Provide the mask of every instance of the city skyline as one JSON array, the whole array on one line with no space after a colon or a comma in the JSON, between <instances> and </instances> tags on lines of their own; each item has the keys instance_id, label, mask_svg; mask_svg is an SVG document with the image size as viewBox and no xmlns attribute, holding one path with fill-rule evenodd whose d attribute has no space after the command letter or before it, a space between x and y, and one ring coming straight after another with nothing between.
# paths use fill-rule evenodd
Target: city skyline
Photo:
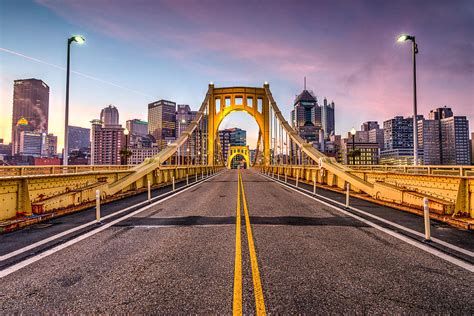
<instances>
[{"instance_id":1,"label":"city skyline","mask_svg":"<svg viewBox=\"0 0 474 316\"><path fill-rule=\"evenodd\" d=\"M425 2L392 4L366 1L351 4L322 2L290 4L282 2L269 13L263 4L256 5L253 13L243 5L210 6L221 16L228 16L232 22L247 20L246 26L228 28L224 19L202 19L208 7L191 3L141 3L137 5L124 2L109 8L102 2L89 7L88 2L43 1L30 2L3 2L2 19L0 102L2 117L0 121L0 138L10 139L13 86L13 79L40 78L50 86L50 132L59 136L58 149L63 147L63 135L65 72L54 66L65 67L66 40L72 33L86 36L86 44L72 48L72 69L87 76L72 74L70 125L90 127L89 120L97 118L98 110L108 104L114 104L120 111L123 125L126 120L135 118L146 119L147 104L164 98L189 105L194 111L202 101L208 82L213 81L217 86L248 85L260 86L268 80L287 120L295 97L303 88L303 76L308 77L308 88L314 91L321 105L324 96L337 104L336 133L344 135L350 128L368 120L382 121L396 115L411 116L410 45L396 44L396 35L406 32L416 35L421 50L418 56L419 113L426 116L431 109L446 105L455 109L457 115L467 115L473 130L472 108L473 50L467 39L473 36L472 3L457 0L456 5L437 2L425 7ZM256 122L244 113L233 113L220 128L239 127L247 130L249 142L257 138ZM295 23L301 17L308 17L317 12L318 22ZM352 7L354 23L347 23L343 17ZM270 28L269 19L281 18L283 22ZM28 37L41 24L42 36ZM44 63L21 57L15 53L36 58ZM427 10L431 13L419 17L420 10ZM148 14L155 14L161 18L147 19ZM106 9L109 15L100 14ZM345 13L338 13L341 6Z\"/></svg>"}]
</instances>

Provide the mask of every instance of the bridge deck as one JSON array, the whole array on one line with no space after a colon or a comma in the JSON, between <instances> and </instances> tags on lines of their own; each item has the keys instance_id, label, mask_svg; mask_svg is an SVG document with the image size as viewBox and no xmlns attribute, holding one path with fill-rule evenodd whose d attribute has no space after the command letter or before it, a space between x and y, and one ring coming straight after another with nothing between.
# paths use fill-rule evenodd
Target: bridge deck
<instances>
[{"instance_id":1,"label":"bridge deck","mask_svg":"<svg viewBox=\"0 0 474 316\"><path fill-rule=\"evenodd\" d=\"M108 227L112 222L105 221L104 229L90 237L71 245L2 278L0 307L5 313L18 312L116 312L228 314L232 311L236 235L237 171L231 170L220 175ZM291 314L296 313L318 314L326 312L392 313L403 312L411 313L442 312L472 314L472 287L474 276L465 269L374 228L337 210L298 193L252 171L243 171L243 180L263 292L266 312ZM249 314L255 311L253 283L245 223L242 215L242 266L243 312ZM453 243L457 239L465 240L463 247L473 249L472 234L441 226L433 228L433 235ZM41 230L29 229L13 233L18 237L24 234L37 234ZM0 250L4 249L5 242L11 235L0 235ZM67 223L69 217L54 220Z\"/></svg>"}]
</instances>

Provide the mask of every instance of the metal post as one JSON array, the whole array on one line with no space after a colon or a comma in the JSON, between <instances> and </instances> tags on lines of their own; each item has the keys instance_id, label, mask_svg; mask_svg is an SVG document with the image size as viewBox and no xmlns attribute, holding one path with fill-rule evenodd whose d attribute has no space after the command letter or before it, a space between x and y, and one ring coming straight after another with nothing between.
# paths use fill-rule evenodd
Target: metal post
<instances>
[{"instance_id":1,"label":"metal post","mask_svg":"<svg viewBox=\"0 0 474 316\"><path fill-rule=\"evenodd\" d=\"M100 190L96 190L96 222L99 223L100 223L100 217L101 219L100 210Z\"/></svg>"},{"instance_id":2,"label":"metal post","mask_svg":"<svg viewBox=\"0 0 474 316\"><path fill-rule=\"evenodd\" d=\"M151 184L149 179L148 181L148 202L152 203L151 202Z\"/></svg>"},{"instance_id":3,"label":"metal post","mask_svg":"<svg viewBox=\"0 0 474 316\"><path fill-rule=\"evenodd\" d=\"M424 217L425 235L425 241L431 241L430 226L429 207L429 202L428 198L425 197L423 200L424 210Z\"/></svg>"},{"instance_id":4,"label":"metal post","mask_svg":"<svg viewBox=\"0 0 474 316\"><path fill-rule=\"evenodd\" d=\"M204 173L202 169L201 172L201 179L204 179Z\"/></svg>"},{"instance_id":5,"label":"metal post","mask_svg":"<svg viewBox=\"0 0 474 316\"><path fill-rule=\"evenodd\" d=\"M350 191L350 183L347 183L346 186L346 203L345 207L348 208L349 208Z\"/></svg>"},{"instance_id":6,"label":"metal post","mask_svg":"<svg viewBox=\"0 0 474 316\"><path fill-rule=\"evenodd\" d=\"M65 125L64 146L63 161L63 165L66 166L68 165L68 128L69 106L69 92L70 70L70 47L72 42L71 39L68 39L67 56L67 66L66 85L66 89L65 110Z\"/></svg>"},{"instance_id":7,"label":"metal post","mask_svg":"<svg viewBox=\"0 0 474 316\"><path fill-rule=\"evenodd\" d=\"M176 177L172 176L172 191L175 191L175 178Z\"/></svg>"},{"instance_id":8,"label":"metal post","mask_svg":"<svg viewBox=\"0 0 474 316\"><path fill-rule=\"evenodd\" d=\"M285 183L287 183L287 173L285 170Z\"/></svg>"},{"instance_id":9,"label":"metal post","mask_svg":"<svg viewBox=\"0 0 474 316\"><path fill-rule=\"evenodd\" d=\"M316 174L314 174L313 177L313 194L316 194Z\"/></svg>"},{"instance_id":10,"label":"metal post","mask_svg":"<svg viewBox=\"0 0 474 316\"><path fill-rule=\"evenodd\" d=\"M186 177L186 185L189 185L189 176L187 172Z\"/></svg>"},{"instance_id":11,"label":"metal post","mask_svg":"<svg viewBox=\"0 0 474 316\"><path fill-rule=\"evenodd\" d=\"M279 171L278 169L277 178L279 180L280 180L280 176Z\"/></svg>"},{"instance_id":12,"label":"metal post","mask_svg":"<svg viewBox=\"0 0 474 316\"><path fill-rule=\"evenodd\" d=\"M296 175L296 187L298 187L299 177L299 170L297 170Z\"/></svg>"},{"instance_id":13,"label":"metal post","mask_svg":"<svg viewBox=\"0 0 474 316\"><path fill-rule=\"evenodd\" d=\"M198 174L196 169L195 171L195 182L199 181L198 180Z\"/></svg>"},{"instance_id":14,"label":"metal post","mask_svg":"<svg viewBox=\"0 0 474 316\"><path fill-rule=\"evenodd\" d=\"M416 55L418 51L417 45L415 41L415 37L413 35L412 43L413 65L413 105L414 109L413 126L413 135L414 157L414 165L416 166L418 163L418 144L417 121L417 102L416 79Z\"/></svg>"}]
</instances>

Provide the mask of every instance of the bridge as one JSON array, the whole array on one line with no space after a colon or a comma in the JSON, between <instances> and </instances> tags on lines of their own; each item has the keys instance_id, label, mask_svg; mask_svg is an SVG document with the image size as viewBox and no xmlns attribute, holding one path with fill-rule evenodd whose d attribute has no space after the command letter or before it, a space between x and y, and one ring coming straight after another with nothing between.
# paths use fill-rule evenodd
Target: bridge
<instances>
[{"instance_id":1,"label":"bridge","mask_svg":"<svg viewBox=\"0 0 474 316\"><path fill-rule=\"evenodd\" d=\"M157 155L136 166L0 167L0 215L4 232L0 237L1 310L8 312L127 312L259 314L272 313L381 313L389 311L422 313L431 312L472 313L474 242L472 230L474 222L474 175L471 167L422 166L416 167L391 166L345 166L326 156L299 137L284 118L272 95L269 84L262 87L235 87L217 88L210 85L195 119L181 136ZM218 135L219 125L226 116L235 111L245 111L255 119L260 129L255 159L250 161L247 147L230 149L226 166L223 157ZM235 155L242 155L250 169L228 170ZM179 164L182 147L191 148L192 165Z\"/></svg>"}]
</instances>

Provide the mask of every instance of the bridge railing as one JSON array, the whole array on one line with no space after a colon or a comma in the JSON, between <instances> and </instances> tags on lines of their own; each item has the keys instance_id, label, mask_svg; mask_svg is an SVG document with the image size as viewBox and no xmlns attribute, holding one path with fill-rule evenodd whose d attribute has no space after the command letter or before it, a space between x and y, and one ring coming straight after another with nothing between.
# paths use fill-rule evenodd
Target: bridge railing
<instances>
[{"instance_id":1,"label":"bridge railing","mask_svg":"<svg viewBox=\"0 0 474 316\"><path fill-rule=\"evenodd\" d=\"M21 176L28 175L41 175L64 174L70 174L87 172L98 171L125 170L135 167L131 165L70 165L66 166L56 165L46 165L44 166L0 166L0 178L3 177Z\"/></svg>"},{"instance_id":2,"label":"bridge railing","mask_svg":"<svg viewBox=\"0 0 474 316\"><path fill-rule=\"evenodd\" d=\"M99 189L102 193L103 185L112 184L126 178L134 172L130 170L106 170L77 173L34 175L36 176L26 175L0 178L0 221L21 216L29 216L33 214L40 214L47 213L53 210L63 210L68 212L86 208L93 204L95 191ZM152 171L142 178L124 187L118 194L113 196L102 195L103 201L109 201L127 196L134 195L147 190L149 180L151 188L155 189L172 183L172 178L176 181L193 181L216 172L222 168L203 165L186 166L164 165Z\"/></svg>"},{"instance_id":3,"label":"bridge railing","mask_svg":"<svg viewBox=\"0 0 474 316\"><path fill-rule=\"evenodd\" d=\"M398 165L351 165L350 167L355 170L364 170L378 172L389 172L396 173L413 174L436 175L461 176L474 176L474 166L457 166L435 165L418 166Z\"/></svg>"}]
</instances>

